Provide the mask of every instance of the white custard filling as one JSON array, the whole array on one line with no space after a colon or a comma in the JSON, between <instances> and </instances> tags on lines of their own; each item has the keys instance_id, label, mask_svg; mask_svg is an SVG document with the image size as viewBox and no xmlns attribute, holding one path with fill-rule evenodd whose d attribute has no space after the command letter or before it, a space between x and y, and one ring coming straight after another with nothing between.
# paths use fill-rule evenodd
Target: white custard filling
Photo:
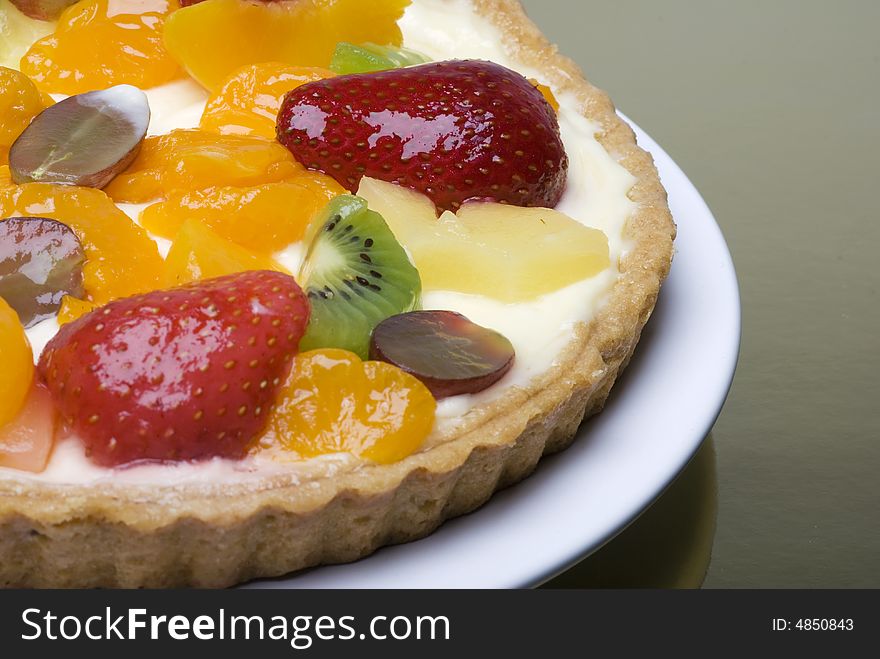
<instances>
[{"instance_id":1,"label":"white custard filling","mask_svg":"<svg viewBox=\"0 0 880 659\"><path fill-rule=\"evenodd\" d=\"M481 296L445 291L426 291L423 295L423 308L456 310L479 324L499 331L511 341L516 351L515 367L498 383L480 394L453 397L439 402L435 432L454 426L474 407L503 395L510 387L525 386L534 377L550 369L571 338L574 326L593 317L618 277L617 263L626 249L622 230L635 205L627 196L635 179L603 149L594 136L599 128L579 114L574 97L558 95L560 132L570 161L566 192L557 209L582 223L602 230L608 236L611 266L598 275L531 301L509 304ZM120 482L173 484L246 478L297 469L297 462L278 462L268 456L255 455L239 462L217 459L196 464L160 465L139 465L118 469L101 468L90 463L76 437L59 442L44 473L34 474L0 467L0 476L60 483ZM400 22L405 46L422 52L434 59L487 59L512 68L529 77L541 79L540 73L512 63L502 49L502 34L463 0L414 0ZM208 96L194 81L186 79L147 91L152 113L149 134L157 136L177 128L197 127ZM59 329L52 318L27 331L36 357ZM275 255L281 264L295 272L303 250L299 243ZM325 464L346 468L358 462L349 454L319 457ZM134 220L145 205L119 204ZM161 254L166 254L169 242L157 239Z\"/></svg>"}]
</instances>

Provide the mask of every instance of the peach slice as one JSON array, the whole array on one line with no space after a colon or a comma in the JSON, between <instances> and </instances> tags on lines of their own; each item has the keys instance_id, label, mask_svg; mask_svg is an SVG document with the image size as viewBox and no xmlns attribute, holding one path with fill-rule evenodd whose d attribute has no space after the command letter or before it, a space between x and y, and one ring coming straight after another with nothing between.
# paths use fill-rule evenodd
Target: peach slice
<instances>
[{"instance_id":1,"label":"peach slice","mask_svg":"<svg viewBox=\"0 0 880 659\"><path fill-rule=\"evenodd\" d=\"M33 384L20 412L13 420L0 427L0 467L4 467L39 473L45 469L53 447L57 416L48 389L41 384Z\"/></svg>"},{"instance_id":2,"label":"peach slice","mask_svg":"<svg viewBox=\"0 0 880 659\"><path fill-rule=\"evenodd\" d=\"M272 61L302 66L328 67L337 42L344 41L400 45L403 37L397 24L410 0L377 0L370 2L359 0L302 0L265 3L246 0L208 0L180 9L169 17L165 24L164 36L167 49L191 76L209 90L217 90L231 73L244 65Z\"/></svg>"}]
</instances>

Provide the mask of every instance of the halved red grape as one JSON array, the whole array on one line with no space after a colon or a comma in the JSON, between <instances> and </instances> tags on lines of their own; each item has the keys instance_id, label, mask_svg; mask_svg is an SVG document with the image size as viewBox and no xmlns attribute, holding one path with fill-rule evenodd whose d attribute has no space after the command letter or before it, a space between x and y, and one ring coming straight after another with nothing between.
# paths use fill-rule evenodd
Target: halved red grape
<instances>
[{"instance_id":1,"label":"halved red grape","mask_svg":"<svg viewBox=\"0 0 880 659\"><path fill-rule=\"evenodd\" d=\"M107 89L75 95L47 108L37 116L12 145L9 152L9 164L13 181L18 184L33 182L61 183L87 187L102 188L133 161L146 134L150 119L149 104L145 93L130 85L118 85Z\"/></svg>"},{"instance_id":2,"label":"halved red grape","mask_svg":"<svg viewBox=\"0 0 880 659\"><path fill-rule=\"evenodd\" d=\"M22 13L31 18L40 20L49 21L56 20L66 8L79 0L11 0L12 4L16 6Z\"/></svg>"},{"instance_id":3,"label":"halved red grape","mask_svg":"<svg viewBox=\"0 0 880 659\"><path fill-rule=\"evenodd\" d=\"M79 239L67 225L51 219L14 217L0 222L0 295L18 314L23 325L29 327L57 313L65 294L80 298L84 296L82 271L85 255Z\"/></svg>"},{"instance_id":4,"label":"halved red grape","mask_svg":"<svg viewBox=\"0 0 880 659\"><path fill-rule=\"evenodd\" d=\"M373 331L370 348L370 358L391 363L421 380L437 399L456 395L476 393L489 387L506 374L514 363L515 351L509 340L499 333L476 324L460 314L449 311L415 311L393 316L380 323Z\"/></svg>"}]
</instances>

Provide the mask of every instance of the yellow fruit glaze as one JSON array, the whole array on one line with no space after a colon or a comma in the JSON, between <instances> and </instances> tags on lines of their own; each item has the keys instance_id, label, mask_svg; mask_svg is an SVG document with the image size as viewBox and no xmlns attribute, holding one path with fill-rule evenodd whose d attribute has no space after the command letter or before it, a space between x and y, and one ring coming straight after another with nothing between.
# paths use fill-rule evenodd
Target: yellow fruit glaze
<instances>
[{"instance_id":1,"label":"yellow fruit glaze","mask_svg":"<svg viewBox=\"0 0 880 659\"><path fill-rule=\"evenodd\" d=\"M568 188L557 210L587 226L600 228L608 237L610 266L596 276L580 281L527 302L506 303L483 296L443 290L427 291L423 300L425 308L445 308L463 313L479 324L498 330L510 339L518 352L515 366L501 382L479 395L455 397L438 402L434 431L444 431L456 425L471 409L503 394L509 387L528 384L532 377L546 371L569 342L573 325L591 318L618 277L617 261L627 248L622 229L634 206L626 195L633 183L632 177L608 155L594 137L598 127L582 117L574 97L558 93L560 129L570 161ZM93 482L109 479L122 483L176 483L261 478L280 471L307 474L311 470L346 471L357 467L359 460L350 454L328 454L300 463L281 464L259 453L241 462L213 461L201 465L143 466L112 473L89 464L77 442L66 441L57 446L46 471L31 477L52 482ZM510 66L510 60L501 47L500 32L460 0L415 0L400 22L405 46L425 53L437 60L455 57L488 59ZM193 82L177 83L148 91L154 116L150 134L164 133L174 128L197 128L206 96ZM288 271L297 272L303 249L296 243L274 255ZM28 331L38 351L57 330L57 325L50 320ZM515 67L528 77L542 80L539 72L522 67ZM136 218L141 208L122 205L125 211ZM432 432L421 446L432 446L437 436ZM2 474L23 477L19 473L0 470Z\"/></svg>"}]
</instances>

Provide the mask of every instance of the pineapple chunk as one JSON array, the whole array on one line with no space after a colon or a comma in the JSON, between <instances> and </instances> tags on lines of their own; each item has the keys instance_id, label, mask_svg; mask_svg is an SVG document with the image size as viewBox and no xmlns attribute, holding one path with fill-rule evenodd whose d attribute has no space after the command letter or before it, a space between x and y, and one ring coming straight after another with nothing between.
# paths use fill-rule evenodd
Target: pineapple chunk
<instances>
[{"instance_id":1,"label":"pineapple chunk","mask_svg":"<svg viewBox=\"0 0 880 659\"><path fill-rule=\"evenodd\" d=\"M55 22L38 20L30 18L17 9L9 0L0 0L0 66L18 69L21 58L35 41L52 33L55 28Z\"/></svg>"},{"instance_id":2,"label":"pineapple chunk","mask_svg":"<svg viewBox=\"0 0 880 659\"><path fill-rule=\"evenodd\" d=\"M409 251L420 274L424 290L445 290L482 295L510 303L529 300L598 274L610 266L608 240L603 232L585 226L558 211L541 208L525 208L486 202L468 202L456 214L446 211L438 219L433 205L427 197L396 185L364 177L357 194L368 201L369 207L382 215L397 238Z\"/></svg>"}]
</instances>

